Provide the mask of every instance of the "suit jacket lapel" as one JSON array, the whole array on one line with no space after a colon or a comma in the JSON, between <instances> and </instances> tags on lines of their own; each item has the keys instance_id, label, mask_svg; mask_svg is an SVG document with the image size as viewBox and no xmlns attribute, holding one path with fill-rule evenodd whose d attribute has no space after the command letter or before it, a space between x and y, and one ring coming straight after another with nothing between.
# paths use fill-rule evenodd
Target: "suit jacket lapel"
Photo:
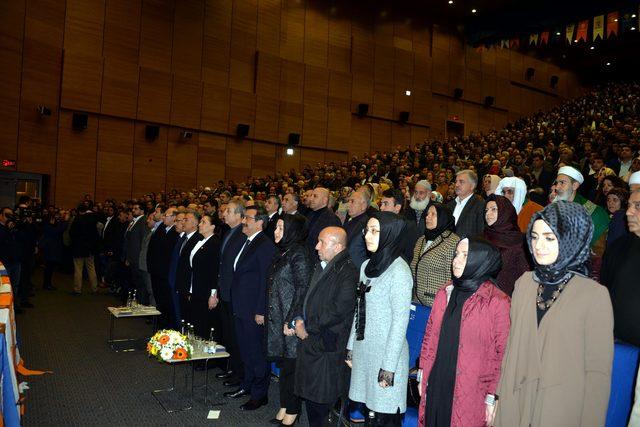
<instances>
[{"instance_id":1,"label":"suit jacket lapel","mask_svg":"<svg viewBox=\"0 0 640 427\"><path fill-rule=\"evenodd\" d=\"M263 235L263 232L261 232L255 236L252 240L247 242L240 256L236 265L236 270L238 270L242 262L250 253L254 251Z\"/></svg>"},{"instance_id":2,"label":"suit jacket lapel","mask_svg":"<svg viewBox=\"0 0 640 427\"><path fill-rule=\"evenodd\" d=\"M473 205L477 202L475 194L472 194L470 198L466 204L465 205L460 215L460 219L461 218L471 209Z\"/></svg>"}]
</instances>

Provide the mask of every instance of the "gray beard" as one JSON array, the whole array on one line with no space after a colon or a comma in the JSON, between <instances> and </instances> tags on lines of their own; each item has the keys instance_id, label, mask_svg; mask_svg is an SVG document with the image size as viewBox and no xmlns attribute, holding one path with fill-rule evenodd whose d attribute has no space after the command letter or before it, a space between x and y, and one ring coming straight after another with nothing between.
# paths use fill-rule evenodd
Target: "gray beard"
<instances>
[{"instance_id":1,"label":"gray beard","mask_svg":"<svg viewBox=\"0 0 640 427\"><path fill-rule=\"evenodd\" d=\"M412 195L410 203L410 207L416 211L424 211L427 207L429 203L430 200L428 198L422 201L417 201Z\"/></svg>"},{"instance_id":2,"label":"gray beard","mask_svg":"<svg viewBox=\"0 0 640 427\"><path fill-rule=\"evenodd\" d=\"M556 196L553 201L553 202L564 201L569 201L571 196L570 194L563 194L558 192Z\"/></svg>"}]
</instances>

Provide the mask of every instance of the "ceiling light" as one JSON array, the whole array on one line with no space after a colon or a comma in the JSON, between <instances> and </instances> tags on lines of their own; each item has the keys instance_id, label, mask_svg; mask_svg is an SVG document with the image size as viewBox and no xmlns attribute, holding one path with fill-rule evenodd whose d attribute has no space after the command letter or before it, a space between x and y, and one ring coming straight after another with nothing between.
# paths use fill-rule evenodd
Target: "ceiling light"
<instances>
[{"instance_id":1,"label":"ceiling light","mask_svg":"<svg viewBox=\"0 0 640 427\"><path fill-rule=\"evenodd\" d=\"M632 14L631 17L632 18L636 18L636 14ZM616 20L617 22L617 19Z\"/></svg>"},{"instance_id":2,"label":"ceiling light","mask_svg":"<svg viewBox=\"0 0 640 427\"><path fill-rule=\"evenodd\" d=\"M411 92L410 90L406 90L405 93L406 96L411 96Z\"/></svg>"},{"instance_id":3,"label":"ceiling light","mask_svg":"<svg viewBox=\"0 0 640 427\"><path fill-rule=\"evenodd\" d=\"M477 8L476 10L475 8L470 11L475 14L477 12Z\"/></svg>"},{"instance_id":4,"label":"ceiling light","mask_svg":"<svg viewBox=\"0 0 640 427\"><path fill-rule=\"evenodd\" d=\"M594 50L595 48L596 47L592 46L591 45L590 50Z\"/></svg>"},{"instance_id":5,"label":"ceiling light","mask_svg":"<svg viewBox=\"0 0 640 427\"><path fill-rule=\"evenodd\" d=\"M635 31L636 29L636 27L631 27L631 29L630 27L631 31Z\"/></svg>"},{"instance_id":6,"label":"ceiling light","mask_svg":"<svg viewBox=\"0 0 640 427\"><path fill-rule=\"evenodd\" d=\"M556 32L556 35L559 36L561 35L561 32Z\"/></svg>"},{"instance_id":7,"label":"ceiling light","mask_svg":"<svg viewBox=\"0 0 640 427\"><path fill-rule=\"evenodd\" d=\"M578 39L574 39L574 43L577 43L578 41Z\"/></svg>"},{"instance_id":8,"label":"ceiling light","mask_svg":"<svg viewBox=\"0 0 640 427\"><path fill-rule=\"evenodd\" d=\"M294 153L294 149L290 147L289 146L286 150L286 154L290 156L292 156Z\"/></svg>"},{"instance_id":9,"label":"ceiling light","mask_svg":"<svg viewBox=\"0 0 640 427\"><path fill-rule=\"evenodd\" d=\"M449 0L448 3L449 4L451 5L455 2L453 0Z\"/></svg>"},{"instance_id":10,"label":"ceiling light","mask_svg":"<svg viewBox=\"0 0 640 427\"><path fill-rule=\"evenodd\" d=\"M618 22L618 19L616 18L615 17L614 22Z\"/></svg>"},{"instance_id":11,"label":"ceiling light","mask_svg":"<svg viewBox=\"0 0 640 427\"><path fill-rule=\"evenodd\" d=\"M605 62L607 63L604 65L609 66L612 64L610 62Z\"/></svg>"}]
</instances>

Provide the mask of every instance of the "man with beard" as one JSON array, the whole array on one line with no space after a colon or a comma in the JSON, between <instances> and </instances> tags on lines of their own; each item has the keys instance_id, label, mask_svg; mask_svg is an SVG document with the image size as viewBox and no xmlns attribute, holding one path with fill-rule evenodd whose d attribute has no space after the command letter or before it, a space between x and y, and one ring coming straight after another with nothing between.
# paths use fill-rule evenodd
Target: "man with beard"
<instances>
[{"instance_id":1,"label":"man with beard","mask_svg":"<svg viewBox=\"0 0 640 427\"><path fill-rule=\"evenodd\" d=\"M553 202L564 200L576 202L584 207L591 216L594 225L594 229L591 242L592 249L599 255L603 254L605 245L606 235L610 219L606 211L602 208L584 197L578 193L578 189L584 181L583 175L576 169L570 166L564 166L559 169L555 184L557 194Z\"/></svg>"},{"instance_id":2,"label":"man with beard","mask_svg":"<svg viewBox=\"0 0 640 427\"><path fill-rule=\"evenodd\" d=\"M417 234L416 238L424 233L425 225L425 218L427 214L428 206L431 201L431 194L432 190L431 185L427 180L420 180L415 185L413 193L410 202L409 207L407 207L404 213L406 218L416 224L416 230Z\"/></svg>"}]
</instances>

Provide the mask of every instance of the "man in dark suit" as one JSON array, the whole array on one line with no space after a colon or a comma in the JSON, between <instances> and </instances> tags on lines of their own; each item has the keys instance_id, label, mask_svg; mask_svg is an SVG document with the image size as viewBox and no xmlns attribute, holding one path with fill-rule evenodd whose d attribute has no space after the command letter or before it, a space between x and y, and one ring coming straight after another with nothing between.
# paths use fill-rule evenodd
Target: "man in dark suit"
<instances>
[{"instance_id":1,"label":"man in dark suit","mask_svg":"<svg viewBox=\"0 0 640 427\"><path fill-rule=\"evenodd\" d=\"M231 287L233 312L235 321L236 336L244 366L244 378L238 390L224 394L229 397L237 398L250 395L250 400L239 407L246 411L255 410L268 403L269 369L263 342L267 294L267 274L277 247L263 232L268 217L261 203L246 208L242 224L242 231L248 237L234 261L234 273Z\"/></svg>"},{"instance_id":2,"label":"man in dark suit","mask_svg":"<svg viewBox=\"0 0 640 427\"><path fill-rule=\"evenodd\" d=\"M224 386L240 386L240 380L244 375L244 369L237 344L232 306L231 305L231 287L234 271L234 262L247 237L242 231L242 218L245 212L244 207L238 200L227 203L223 218L228 228L222 239L218 271L216 312L221 328L222 341L230 355L228 369L223 373L215 375L220 379L224 379Z\"/></svg>"},{"instance_id":3,"label":"man in dark suit","mask_svg":"<svg viewBox=\"0 0 640 427\"><path fill-rule=\"evenodd\" d=\"M171 328L177 330L180 326L180 322L183 318L180 309L179 297L176 291L176 279L178 262L180 257L180 252L187 239L186 233L184 231L184 222L185 216L184 212L177 212L175 217L174 228L177 235L176 240L173 247L169 247L168 241L166 249L170 249L167 282L169 294L168 303L168 321Z\"/></svg>"},{"instance_id":4,"label":"man in dark suit","mask_svg":"<svg viewBox=\"0 0 640 427\"><path fill-rule=\"evenodd\" d=\"M401 190L388 189L384 193L381 201L380 210L383 211L393 212L401 216L404 202L404 197ZM412 261L415 244L418 237L422 235L418 235L416 222L412 219L410 219L405 216L405 229L407 238L404 239L403 257L408 265Z\"/></svg>"},{"instance_id":5,"label":"man in dark suit","mask_svg":"<svg viewBox=\"0 0 640 427\"><path fill-rule=\"evenodd\" d=\"M347 241L346 233L338 227L325 228L320 234L317 249L320 260L325 263L324 267L317 261L304 301L301 312L295 313L295 334L302 340L299 341L295 380L295 394L305 399L307 415L311 426L322 425L329 412L338 398L346 394L350 375L348 367L344 362L346 358L346 348L356 303L356 289L360 270L353 264L346 249ZM293 335L293 330L289 330L289 335Z\"/></svg>"},{"instance_id":6,"label":"man in dark suit","mask_svg":"<svg viewBox=\"0 0 640 427\"><path fill-rule=\"evenodd\" d=\"M139 262L143 239L147 233L147 225L146 227L144 212L139 203L133 203L132 210L133 219L127 228L124 236L123 255L123 259L126 267L128 267L131 286L137 293L138 300L143 304L148 304L149 300L147 293L142 271Z\"/></svg>"},{"instance_id":7,"label":"man in dark suit","mask_svg":"<svg viewBox=\"0 0 640 427\"><path fill-rule=\"evenodd\" d=\"M366 246L362 232L368 220L367 209L369 205L368 199L362 191L354 191L350 196L348 200L348 211L349 217L345 222L343 227L347 235L347 248L353 262L359 271L361 265L367 258L367 253Z\"/></svg>"},{"instance_id":8,"label":"man in dark suit","mask_svg":"<svg viewBox=\"0 0 640 427\"><path fill-rule=\"evenodd\" d=\"M321 230L327 227L332 226L341 227L340 220L328 206L329 198L329 190L325 188L319 187L313 190L308 200L310 210L307 214L309 221L309 231L306 243L310 251L314 251L317 240Z\"/></svg>"},{"instance_id":9,"label":"man in dark suit","mask_svg":"<svg viewBox=\"0 0 640 427\"><path fill-rule=\"evenodd\" d=\"M201 240L203 236L198 233L198 224L200 221L200 214L195 211L187 211L184 216L183 229L186 239L182 244L179 253L176 269L175 291L179 297L180 308L183 319L189 322L190 320L188 317L189 311L188 307L189 303L188 299L191 282L191 277L192 269L190 263L190 258L191 252L197 242Z\"/></svg>"},{"instance_id":10,"label":"man in dark suit","mask_svg":"<svg viewBox=\"0 0 640 427\"><path fill-rule=\"evenodd\" d=\"M455 188L456 198L447 205L452 210L456 223L455 233L462 238L481 235L484 231L485 223L485 203L482 198L474 193L477 186L477 175L472 170L462 170L456 174Z\"/></svg>"},{"instance_id":11,"label":"man in dark suit","mask_svg":"<svg viewBox=\"0 0 640 427\"><path fill-rule=\"evenodd\" d=\"M177 209L172 207L167 209L162 216L162 223L152 235L149 244L147 259L147 265L149 273L151 277L153 292L155 296L156 306L161 313L159 326L163 328L169 325L170 301L170 294L168 280L171 257L172 252L178 238L178 234L175 229L175 222Z\"/></svg>"},{"instance_id":12,"label":"man in dark suit","mask_svg":"<svg viewBox=\"0 0 640 427\"><path fill-rule=\"evenodd\" d=\"M278 220L280 216L278 212L281 206L281 202L278 196L274 194L270 194L265 203L265 207L268 217L268 221L264 233L273 241L275 240L274 233L276 226Z\"/></svg>"}]
</instances>

